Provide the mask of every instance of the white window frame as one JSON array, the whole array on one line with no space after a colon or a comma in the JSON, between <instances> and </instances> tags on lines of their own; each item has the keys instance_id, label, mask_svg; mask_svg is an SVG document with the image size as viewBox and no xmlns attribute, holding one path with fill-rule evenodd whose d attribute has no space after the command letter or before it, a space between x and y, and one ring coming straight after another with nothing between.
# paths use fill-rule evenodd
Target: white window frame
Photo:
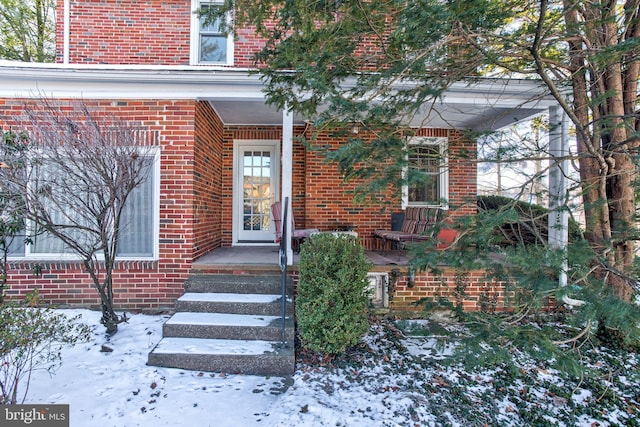
<instances>
[{"instance_id":1,"label":"white window frame","mask_svg":"<svg viewBox=\"0 0 640 427\"><path fill-rule=\"evenodd\" d=\"M408 138L407 145L431 145L438 146L442 162L440 166L439 181L439 186L440 200L433 203L417 202L409 202L409 187L405 184L402 189L402 208L404 209L409 206L421 206L436 207L444 210L448 209L449 191L449 176L448 153L448 137L424 137L421 136ZM404 170L405 176L407 176L409 166L407 165Z\"/></svg>"},{"instance_id":2,"label":"white window frame","mask_svg":"<svg viewBox=\"0 0 640 427\"><path fill-rule=\"evenodd\" d=\"M208 0L191 0L191 10L190 47L190 65L234 65L234 37L231 30L227 36L226 53L226 62L218 62L200 61L200 18L198 12L203 5L221 5L222 1ZM227 18L229 23L232 16L228 15Z\"/></svg>"},{"instance_id":3,"label":"white window frame","mask_svg":"<svg viewBox=\"0 0 640 427\"><path fill-rule=\"evenodd\" d=\"M273 202L280 199L280 182L279 175L281 158L279 154L281 150L280 140L272 140L268 139L260 140L247 140L241 139L233 141L233 162L234 168L232 189L233 193L232 200L233 198L232 216L233 220L232 239L234 245L239 243L240 212L240 207L238 203L241 198L241 194L243 170L239 164L242 154L243 149L248 146L259 146L264 145L270 149L273 147L275 151L275 155L273 159L273 167L275 172L272 177L272 190ZM275 231L270 231L271 235Z\"/></svg>"},{"instance_id":4,"label":"white window frame","mask_svg":"<svg viewBox=\"0 0 640 427\"><path fill-rule=\"evenodd\" d=\"M150 178L154 180L153 185L153 220L152 231L153 247L151 256L117 256L116 260L122 261L129 260L136 260L140 261L157 260L159 257L159 240L160 206L160 147L145 147L145 155L153 158L153 164L150 170L152 175ZM27 243L24 246L25 251L23 256L17 255L7 257L13 260L19 259L34 260L47 260L54 259L64 261L68 260L71 261L79 260L78 254L72 252L54 253L32 252L33 244ZM33 229L33 223L27 220L27 236ZM97 257L100 261L103 257L100 252Z\"/></svg>"}]
</instances>

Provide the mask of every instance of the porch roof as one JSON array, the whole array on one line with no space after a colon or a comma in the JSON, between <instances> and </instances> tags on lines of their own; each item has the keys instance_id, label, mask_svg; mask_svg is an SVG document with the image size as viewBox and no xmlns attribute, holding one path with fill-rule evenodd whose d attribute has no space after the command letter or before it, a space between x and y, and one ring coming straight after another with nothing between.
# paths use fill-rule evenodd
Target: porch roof
<instances>
[{"instance_id":1,"label":"porch roof","mask_svg":"<svg viewBox=\"0 0 640 427\"><path fill-rule=\"evenodd\" d=\"M176 66L49 64L24 63L12 61L0 61L0 98L32 98L45 96L53 98L114 99L186 99L209 100L226 125L282 125L282 112L265 104L262 81L258 75L250 74L249 69L193 66ZM557 102L546 93L540 82L534 80L487 78L474 78L453 84L440 99L425 107L408 125L410 126L480 130L495 130L545 112ZM303 117L294 114L293 124L304 124Z\"/></svg>"}]
</instances>

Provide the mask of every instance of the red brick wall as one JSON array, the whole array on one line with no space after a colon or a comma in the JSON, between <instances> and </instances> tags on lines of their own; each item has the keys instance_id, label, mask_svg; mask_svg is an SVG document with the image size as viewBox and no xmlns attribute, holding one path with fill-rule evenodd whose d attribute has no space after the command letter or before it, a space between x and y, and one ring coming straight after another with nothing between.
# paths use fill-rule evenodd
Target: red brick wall
<instances>
[{"instance_id":1,"label":"red brick wall","mask_svg":"<svg viewBox=\"0 0 640 427\"><path fill-rule=\"evenodd\" d=\"M248 27L246 28L236 29L236 40L234 44L234 66L242 68L250 68L254 67L253 62L253 55L260 50L265 43L264 39L256 35L254 27Z\"/></svg>"},{"instance_id":2,"label":"red brick wall","mask_svg":"<svg viewBox=\"0 0 640 427\"><path fill-rule=\"evenodd\" d=\"M387 273L389 280L389 306L386 308L396 315L403 317L417 317L425 312L426 300L434 302L443 297L456 306L461 305L465 311L504 312L507 301L505 283L487 280L484 270L477 270L462 272L453 268L443 267L438 275L428 272L418 272L411 281L409 277L410 273L407 267L374 266L373 271L380 273ZM288 274L294 282L296 293L299 277L299 271L295 267L288 269ZM250 274L245 270L242 274ZM395 270L395 280L392 270ZM512 302L513 293L510 297Z\"/></svg>"},{"instance_id":3,"label":"red brick wall","mask_svg":"<svg viewBox=\"0 0 640 427\"><path fill-rule=\"evenodd\" d=\"M69 62L73 64L137 64L160 65L189 65L190 50L191 0L70 0ZM234 51L234 67L250 67L252 63L251 56L263 42L255 36L252 28L238 30ZM57 0L57 35L56 40L57 62L63 62L64 0Z\"/></svg>"},{"instance_id":4,"label":"red brick wall","mask_svg":"<svg viewBox=\"0 0 640 427\"><path fill-rule=\"evenodd\" d=\"M498 311L504 310L505 296L505 284L487 281L483 271L477 270L463 273L452 268L441 268L441 274L436 275L428 272L417 273L412 283L409 279L409 272L405 269L400 271L400 275L395 283L391 282L392 294L390 301L390 308L395 312L418 312L424 310L425 304L415 304L424 298L434 300L443 297L457 305L461 304L465 311L493 310Z\"/></svg>"},{"instance_id":5,"label":"red brick wall","mask_svg":"<svg viewBox=\"0 0 640 427\"><path fill-rule=\"evenodd\" d=\"M195 117L194 188L195 204L194 259L222 245L222 240L223 180L222 168L223 148L222 136L223 132L223 124L207 100L196 103Z\"/></svg>"},{"instance_id":6,"label":"red brick wall","mask_svg":"<svg viewBox=\"0 0 640 427\"><path fill-rule=\"evenodd\" d=\"M104 101L84 101L91 109L127 118L148 129L159 131L161 145L160 216L159 252L157 261L119 262L114 276L115 302L119 308L148 308L152 309L173 307L174 299L183 293L183 284L190 267L194 251L195 196L194 187L194 117L195 105L194 101L170 100L102 100ZM88 276L78 263L56 260L42 261L30 260L12 263L8 279L10 296L20 296L34 288L39 288L43 297L49 302L60 304L96 305L99 301ZM0 128L22 129L18 119L24 103L33 101L0 99ZM42 266L42 277L36 277L30 271L34 265Z\"/></svg>"},{"instance_id":7,"label":"red brick wall","mask_svg":"<svg viewBox=\"0 0 640 427\"><path fill-rule=\"evenodd\" d=\"M184 0L70 0L70 23L69 42L71 63L113 64L189 64L190 16L190 0ZM63 16L64 4L63 0L57 0L57 42L58 62L62 62L63 46Z\"/></svg>"},{"instance_id":8,"label":"red brick wall","mask_svg":"<svg viewBox=\"0 0 640 427\"><path fill-rule=\"evenodd\" d=\"M70 0L69 61L73 64L118 64L189 65L190 50L191 0ZM253 67L253 56L264 44L264 40L256 35L254 27L236 28L233 66L242 68ZM380 65L376 62L384 61L381 55L375 55L381 48L379 38L371 37L361 42L356 53L362 64L362 69L372 70ZM64 38L64 0L57 0L57 33L56 40L57 62L63 62Z\"/></svg>"},{"instance_id":9,"label":"red brick wall","mask_svg":"<svg viewBox=\"0 0 640 427\"><path fill-rule=\"evenodd\" d=\"M324 230L332 230L344 224L354 225L362 242L368 250L375 248L373 233L374 229L390 228L390 211L401 211L400 201L384 213L380 213L380 206L368 205L354 205L349 190L353 190L355 183L345 183L335 164L327 164L320 153L309 150L306 154L305 185L305 210L307 227L312 227ZM475 142L463 139L461 132L443 129L419 129L415 132L419 136L448 137L449 157L449 209L446 214L452 218L476 213L475 196L476 192ZM344 140L325 133L315 135L317 144L337 148Z\"/></svg>"},{"instance_id":10,"label":"red brick wall","mask_svg":"<svg viewBox=\"0 0 640 427\"><path fill-rule=\"evenodd\" d=\"M476 200L477 190L476 142L463 137L462 132L450 130L448 133L449 160L448 158L449 172L449 203L450 205L449 216L453 218L477 214L477 208Z\"/></svg>"},{"instance_id":11,"label":"red brick wall","mask_svg":"<svg viewBox=\"0 0 640 427\"><path fill-rule=\"evenodd\" d=\"M306 152L306 186L305 190L306 198L306 213L308 226L322 230L334 230L343 225L351 225L359 235L366 248L370 246L369 238L374 229L387 227L389 222L389 214L380 214L380 206L354 205L352 195L347 193L355 188L356 183L346 183L335 164L326 163L324 156L319 152L311 150ZM314 143L321 146L336 148L345 142L345 138L338 138L326 132L319 132L314 135Z\"/></svg>"}]
</instances>

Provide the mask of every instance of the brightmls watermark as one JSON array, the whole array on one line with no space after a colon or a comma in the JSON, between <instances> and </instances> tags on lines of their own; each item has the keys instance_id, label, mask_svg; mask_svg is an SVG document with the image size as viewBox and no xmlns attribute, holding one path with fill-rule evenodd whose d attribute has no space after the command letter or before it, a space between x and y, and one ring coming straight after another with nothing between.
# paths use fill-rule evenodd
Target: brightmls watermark
<instances>
[{"instance_id":1,"label":"brightmls watermark","mask_svg":"<svg viewBox=\"0 0 640 427\"><path fill-rule=\"evenodd\" d=\"M0 405L0 427L6 427L28 426L37 427L69 427L69 405L34 405L26 404L24 405Z\"/></svg>"}]
</instances>

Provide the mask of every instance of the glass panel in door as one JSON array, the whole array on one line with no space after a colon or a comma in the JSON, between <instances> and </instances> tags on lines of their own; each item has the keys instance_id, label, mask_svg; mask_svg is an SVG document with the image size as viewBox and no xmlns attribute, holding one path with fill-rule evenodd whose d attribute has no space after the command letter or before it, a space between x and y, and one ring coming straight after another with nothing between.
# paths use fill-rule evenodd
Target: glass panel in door
<instances>
[{"instance_id":1,"label":"glass panel in door","mask_svg":"<svg viewBox=\"0 0 640 427\"><path fill-rule=\"evenodd\" d=\"M272 178L275 174L274 165L274 150L268 147L241 147L239 151L241 172L240 182L241 186L240 209L240 218L238 230L238 241L273 241L274 235L272 228L270 216L270 207L274 200Z\"/></svg>"}]
</instances>

